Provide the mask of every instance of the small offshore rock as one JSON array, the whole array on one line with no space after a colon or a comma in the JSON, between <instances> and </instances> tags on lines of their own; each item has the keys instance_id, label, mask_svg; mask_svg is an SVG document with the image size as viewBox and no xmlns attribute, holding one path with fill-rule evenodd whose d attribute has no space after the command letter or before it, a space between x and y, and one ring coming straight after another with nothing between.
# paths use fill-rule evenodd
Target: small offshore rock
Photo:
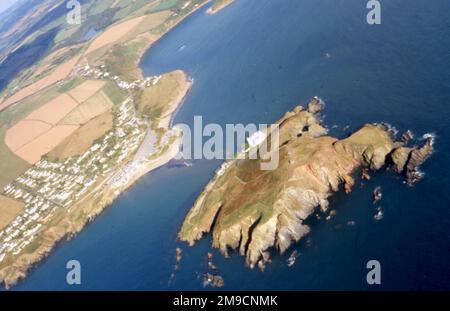
<instances>
[{"instance_id":1,"label":"small offshore rock","mask_svg":"<svg viewBox=\"0 0 450 311\"><path fill-rule=\"evenodd\" d=\"M259 260L258 263L258 267L261 272L264 272L266 267L266 265L264 261L263 260Z\"/></svg>"},{"instance_id":2,"label":"small offshore rock","mask_svg":"<svg viewBox=\"0 0 450 311\"><path fill-rule=\"evenodd\" d=\"M373 202L374 204L380 201L381 200L383 195L381 191L381 187L377 186L373 192Z\"/></svg>"},{"instance_id":3,"label":"small offshore rock","mask_svg":"<svg viewBox=\"0 0 450 311\"><path fill-rule=\"evenodd\" d=\"M179 263L181 261L182 257L182 249L178 247L176 249L176 254L175 258L177 263Z\"/></svg>"},{"instance_id":4,"label":"small offshore rock","mask_svg":"<svg viewBox=\"0 0 450 311\"><path fill-rule=\"evenodd\" d=\"M292 267L295 263L298 256L298 252L295 250L294 250L289 257L287 261L288 263L288 267Z\"/></svg>"},{"instance_id":5,"label":"small offshore rock","mask_svg":"<svg viewBox=\"0 0 450 311\"><path fill-rule=\"evenodd\" d=\"M206 273L204 276L204 281L203 283L205 287L208 286L210 286L218 288L224 286L224 280L221 276L217 275L214 275L210 273Z\"/></svg>"},{"instance_id":6,"label":"small offshore rock","mask_svg":"<svg viewBox=\"0 0 450 311\"><path fill-rule=\"evenodd\" d=\"M362 169L361 174L361 179L364 180L370 180L371 178L370 173L369 175L369 170L367 168L363 168L365 169Z\"/></svg>"},{"instance_id":7,"label":"small offshore rock","mask_svg":"<svg viewBox=\"0 0 450 311\"><path fill-rule=\"evenodd\" d=\"M400 139L400 141L404 143L408 143L410 140L414 138L414 137L413 133L409 130L408 130L404 133L403 133Z\"/></svg>"},{"instance_id":8,"label":"small offshore rock","mask_svg":"<svg viewBox=\"0 0 450 311\"><path fill-rule=\"evenodd\" d=\"M374 216L374 218L376 221L380 221L383 218L384 214L381 208L377 208L377 212Z\"/></svg>"}]
</instances>

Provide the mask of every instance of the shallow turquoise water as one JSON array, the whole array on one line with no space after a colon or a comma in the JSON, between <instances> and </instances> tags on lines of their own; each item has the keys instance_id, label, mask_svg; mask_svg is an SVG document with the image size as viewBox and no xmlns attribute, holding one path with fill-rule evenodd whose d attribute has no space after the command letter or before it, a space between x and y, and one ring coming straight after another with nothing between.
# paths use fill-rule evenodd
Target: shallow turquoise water
<instances>
[{"instance_id":1,"label":"shallow turquoise water","mask_svg":"<svg viewBox=\"0 0 450 311\"><path fill-rule=\"evenodd\" d=\"M341 129L349 123L351 131L368 122L388 121L402 131L410 129L419 136L431 131L437 135L436 152L422 168L426 175L424 180L412 188L403 185L401 179L389 172L379 172L362 187L356 187L352 195L338 194L331 199L331 206L337 210L337 216L329 221L311 221L313 230L307 239L294 246L301 254L293 268L287 268L285 256L276 255L264 273L246 268L243 258L235 255L226 260L216 253L215 262L226 283L225 289L317 290L322 289L450 289L449 269L447 265L450 260L450 210L448 169L450 161L447 151L450 145L448 125L450 120L450 3L444 0L426 1L391 0L382 4L382 25L368 26L364 1L348 0L333 1L329 0L239 0L234 4L214 17L203 13L207 8L198 11L154 46L143 59L142 68L147 75L183 68L195 79L194 87L174 120L192 125L193 115L202 115L205 122L228 123L271 122L276 120L287 110L315 95L321 96L326 101L325 124L340 126L331 133L340 136L347 135ZM186 213L219 164L219 161L196 161L192 167L166 166L144 177L137 185L127 192L72 241L61 243L48 259L41 263L17 289L123 289L127 290L202 289L202 283L198 276L206 271L206 253L209 249L210 241L208 236L192 249L177 241L176 234ZM66 261L78 259L82 266L82 286L72 287L65 284ZM382 268L382 286L371 287L366 284L366 262L372 259L380 260ZM374 221L375 208L371 202L371 192L378 185L382 185L384 197L380 205L386 214L380 223ZM184 249L183 259L173 283L168 282L174 263L174 250L178 245ZM348 226L347 221L355 221L355 226Z\"/></svg>"}]
</instances>

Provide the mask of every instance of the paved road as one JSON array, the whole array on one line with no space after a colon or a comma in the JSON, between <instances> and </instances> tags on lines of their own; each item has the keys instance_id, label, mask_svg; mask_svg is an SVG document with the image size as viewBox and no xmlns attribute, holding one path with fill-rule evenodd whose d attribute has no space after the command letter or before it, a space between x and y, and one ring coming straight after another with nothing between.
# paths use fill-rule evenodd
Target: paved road
<instances>
[{"instance_id":1,"label":"paved road","mask_svg":"<svg viewBox=\"0 0 450 311\"><path fill-rule=\"evenodd\" d=\"M157 145L157 137L154 131L150 128L148 128L147 132L141 145L137 151L134 157L134 161L144 160L145 159L150 155L156 152L157 150L156 143Z\"/></svg>"}]
</instances>

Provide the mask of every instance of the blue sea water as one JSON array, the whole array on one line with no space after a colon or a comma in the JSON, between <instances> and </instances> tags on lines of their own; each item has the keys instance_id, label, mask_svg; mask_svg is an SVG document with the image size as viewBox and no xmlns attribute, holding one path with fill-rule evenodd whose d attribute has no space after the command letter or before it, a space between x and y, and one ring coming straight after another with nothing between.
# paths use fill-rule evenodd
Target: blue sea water
<instances>
[{"instance_id":1,"label":"blue sea water","mask_svg":"<svg viewBox=\"0 0 450 311\"><path fill-rule=\"evenodd\" d=\"M226 260L215 251L214 261L225 281L225 290L394 290L450 289L450 180L449 176L450 114L450 2L445 0L382 1L382 25L371 26L366 23L366 1L348 0L237 0L235 4L213 16L205 14L206 7L197 11L150 49L141 64L146 76L181 68L196 80L193 89L173 121L192 124L194 115L202 115L205 123L255 123L276 121L285 111L317 94L326 101L325 124L339 126L331 133L342 137L348 134L341 129L350 124L350 131L368 122L389 122L402 131L411 129L418 137L429 132L436 133L436 151L423 168L426 177L414 187L405 186L397 175L384 171L375 173L371 181L356 187L349 196L339 192L330 202L337 215L330 220L311 220L312 231L308 238L293 246L301 254L291 269L286 264L287 255L275 255L264 273L246 268L242 257L235 255ZM211 250L208 236L191 248L178 241L176 236L185 215L219 164L219 161L197 161L190 167L167 165L144 177L71 241L61 243L44 262L40 263L16 289L21 290L188 290L203 290L201 275L207 270L206 253ZM82 267L82 286L66 285L66 262L72 259L80 260ZM366 262L374 258L381 263L382 285L370 287L366 281ZM371 191L379 184L385 194L379 205L372 205ZM184 250L179 270L174 270L176 246ZM378 222L373 219L377 207L383 208L384 218ZM174 271L176 277L170 284L169 277Z\"/></svg>"}]
</instances>

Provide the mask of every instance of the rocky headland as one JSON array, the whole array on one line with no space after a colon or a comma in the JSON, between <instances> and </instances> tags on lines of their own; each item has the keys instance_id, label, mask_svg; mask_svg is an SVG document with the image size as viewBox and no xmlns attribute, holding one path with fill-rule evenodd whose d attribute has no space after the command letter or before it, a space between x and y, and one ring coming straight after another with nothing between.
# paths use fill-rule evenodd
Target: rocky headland
<instances>
[{"instance_id":1,"label":"rocky headland","mask_svg":"<svg viewBox=\"0 0 450 311\"><path fill-rule=\"evenodd\" d=\"M226 170L215 176L205 188L186 217L179 233L179 239L192 245L206 233L212 232L212 246L219 249L223 255L227 256L230 250L237 250L243 256L250 267L263 267L270 259L269 249L274 248L282 253L308 233L311 229L303 222L317 209L328 210L328 197L341 190L350 193L355 183L353 176L357 170L378 170L385 166L392 166L396 172L402 174L409 185L418 181L421 175L417 168L426 160L433 150L433 142L431 137L426 138L421 146L407 146L409 139L396 140L391 130L384 124L367 124L343 140L329 136L319 117L324 105L320 99L313 98L306 109L300 106L285 114L277 123L279 127L279 148L270 152L279 151L279 166L276 170L266 171L260 169L260 159L236 159L228 164ZM267 135L268 142L271 133Z\"/></svg>"}]
</instances>

